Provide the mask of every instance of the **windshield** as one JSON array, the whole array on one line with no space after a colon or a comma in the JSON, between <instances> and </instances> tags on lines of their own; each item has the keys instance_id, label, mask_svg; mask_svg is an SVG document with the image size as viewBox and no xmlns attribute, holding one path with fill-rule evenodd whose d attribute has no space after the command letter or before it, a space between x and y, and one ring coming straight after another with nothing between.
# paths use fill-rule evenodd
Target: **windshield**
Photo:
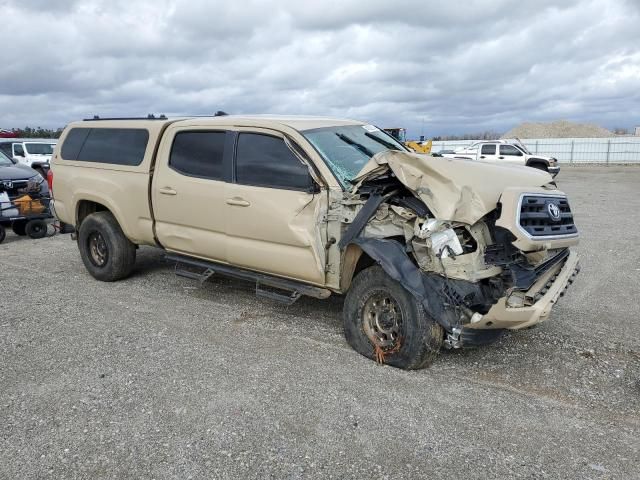
<instances>
[{"instance_id":1,"label":"windshield","mask_svg":"<svg viewBox=\"0 0 640 480\"><path fill-rule=\"evenodd\" d=\"M408 151L405 147L395 139L383 131L371 125L351 125L320 128L301 132L305 137L315 148L323 158L343 187L347 188L355 177L372 156L382 151L391 150Z\"/></svg>"},{"instance_id":2,"label":"windshield","mask_svg":"<svg viewBox=\"0 0 640 480\"><path fill-rule=\"evenodd\" d=\"M26 149L29 154L44 155L52 155L53 151L54 145L49 144L45 143L26 143L25 145Z\"/></svg>"}]
</instances>

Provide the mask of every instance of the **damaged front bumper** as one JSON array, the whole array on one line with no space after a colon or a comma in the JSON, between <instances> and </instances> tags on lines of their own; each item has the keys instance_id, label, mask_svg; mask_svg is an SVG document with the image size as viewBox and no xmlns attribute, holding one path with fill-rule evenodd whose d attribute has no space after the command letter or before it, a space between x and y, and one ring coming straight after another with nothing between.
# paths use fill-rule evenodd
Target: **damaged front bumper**
<instances>
[{"instance_id":1,"label":"damaged front bumper","mask_svg":"<svg viewBox=\"0 0 640 480\"><path fill-rule=\"evenodd\" d=\"M475 314L470 324L463 325L465 329L522 329L545 321L549 316L552 308L568 287L573 281L580 269L578 255L571 251L566 260L562 263L551 269L537 279L535 283L525 292L515 291L499 299L485 315Z\"/></svg>"}]
</instances>

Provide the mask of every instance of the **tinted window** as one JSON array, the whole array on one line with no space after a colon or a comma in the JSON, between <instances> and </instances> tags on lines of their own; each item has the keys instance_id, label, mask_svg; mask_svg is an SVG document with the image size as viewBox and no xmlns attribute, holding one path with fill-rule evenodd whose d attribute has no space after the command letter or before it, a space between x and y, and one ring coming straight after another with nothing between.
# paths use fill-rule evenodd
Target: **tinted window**
<instances>
[{"instance_id":1,"label":"tinted window","mask_svg":"<svg viewBox=\"0 0 640 480\"><path fill-rule=\"evenodd\" d=\"M93 128L89 134L78 156L78 160L123 165L129 165L133 166L138 165L142 162L148 142L148 131L143 129Z\"/></svg>"},{"instance_id":2,"label":"tinted window","mask_svg":"<svg viewBox=\"0 0 640 480\"><path fill-rule=\"evenodd\" d=\"M500 147L500 151L502 155L516 156L520 156L523 154L517 148L511 145L501 145Z\"/></svg>"},{"instance_id":3,"label":"tinted window","mask_svg":"<svg viewBox=\"0 0 640 480\"><path fill-rule=\"evenodd\" d=\"M307 166L300 161L297 156L293 154L281 138L259 134L240 133L238 141L236 163L236 181L241 184L299 190L307 190L312 184Z\"/></svg>"},{"instance_id":4,"label":"tinted window","mask_svg":"<svg viewBox=\"0 0 640 480\"><path fill-rule=\"evenodd\" d=\"M81 149L91 129L87 128L73 128L68 133L61 148L61 158L68 160L77 160Z\"/></svg>"},{"instance_id":5,"label":"tinted window","mask_svg":"<svg viewBox=\"0 0 640 480\"><path fill-rule=\"evenodd\" d=\"M481 154L483 154L494 155L496 152L496 145L483 145L481 148Z\"/></svg>"},{"instance_id":6,"label":"tinted window","mask_svg":"<svg viewBox=\"0 0 640 480\"><path fill-rule=\"evenodd\" d=\"M214 132L191 131L187 132L181 132L176 135L174 139L169 161L169 165L175 170L186 175L218 180L224 179L223 161L225 138L225 132Z\"/></svg>"},{"instance_id":7,"label":"tinted window","mask_svg":"<svg viewBox=\"0 0 640 480\"><path fill-rule=\"evenodd\" d=\"M122 128L77 128L70 131L66 138L62 148L62 159L114 164L119 165L137 166L143 161L149 137L148 131L144 129Z\"/></svg>"},{"instance_id":8,"label":"tinted window","mask_svg":"<svg viewBox=\"0 0 640 480\"><path fill-rule=\"evenodd\" d=\"M21 144L14 144L13 149L14 147L14 155L19 156L23 156L25 155L24 150Z\"/></svg>"}]
</instances>

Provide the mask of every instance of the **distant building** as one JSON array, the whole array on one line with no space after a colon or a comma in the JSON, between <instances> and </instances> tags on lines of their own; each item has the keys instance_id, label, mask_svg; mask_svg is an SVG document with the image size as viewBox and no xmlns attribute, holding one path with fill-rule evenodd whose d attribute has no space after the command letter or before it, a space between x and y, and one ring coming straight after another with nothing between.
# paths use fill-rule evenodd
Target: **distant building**
<instances>
[{"instance_id":1,"label":"distant building","mask_svg":"<svg viewBox=\"0 0 640 480\"><path fill-rule=\"evenodd\" d=\"M640 126L636 126L635 128L635 132L633 133L637 136L640 136Z\"/></svg>"}]
</instances>

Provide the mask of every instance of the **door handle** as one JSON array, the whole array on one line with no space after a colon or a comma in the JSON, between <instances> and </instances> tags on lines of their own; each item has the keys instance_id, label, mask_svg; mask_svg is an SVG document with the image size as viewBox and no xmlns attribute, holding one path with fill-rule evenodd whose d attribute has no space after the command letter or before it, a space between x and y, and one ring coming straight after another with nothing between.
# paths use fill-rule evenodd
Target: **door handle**
<instances>
[{"instance_id":1,"label":"door handle","mask_svg":"<svg viewBox=\"0 0 640 480\"><path fill-rule=\"evenodd\" d=\"M499 159L504 159L504 156L499 156Z\"/></svg>"},{"instance_id":2,"label":"door handle","mask_svg":"<svg viewBox=\"0 0 640 480\"><path fill-rule=\"evenodd\" d=\"M486 157L483 155L479 157L482 159Z\"/></svg>"},{"instance_id":3,"label":"door handle","mask_svg":"<svg viewBox=\"0 0 640 480\"><path fill-rule=\"evenodd\" d=\"M226 200L226 204L230 205L235 206L247 207L250 206L250 202L238 197L234 197Z\"/></svg>"},{"instance_id":4,"label":"door handle","mask_svg":"<svg viewBox=\"0 0 640 480\"><path fill-rule=\"evenodd\" d=\"M177 195L177 191L176 191L170 187L164 187L159 189L159 193L166 195Z\"/></svg>"}]
</instances>

